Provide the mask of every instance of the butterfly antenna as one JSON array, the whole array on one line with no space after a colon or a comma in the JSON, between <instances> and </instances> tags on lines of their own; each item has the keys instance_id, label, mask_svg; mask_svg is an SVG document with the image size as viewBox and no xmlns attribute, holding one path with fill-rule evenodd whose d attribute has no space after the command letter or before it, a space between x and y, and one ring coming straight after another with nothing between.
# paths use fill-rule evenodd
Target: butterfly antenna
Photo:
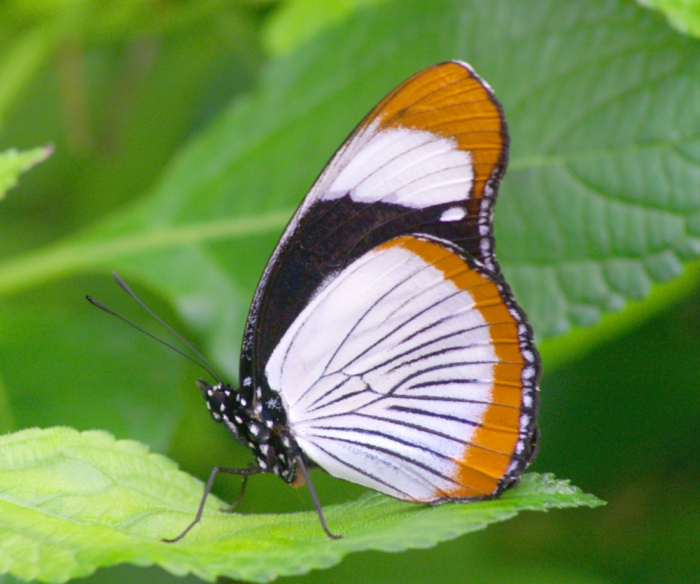
<instances>
[{"instance_id":1,"label":"butterfly antenna","mask_svg":"<svg viewBox=\"0 0 700 584\"><path fill-rule=\"evenodd\" d=\"M176 347L138 326L123 316L115 312L100 302L86 294L86 298L91 304L110 315L114 316L150 338L169 348L194 363L204 370L215 379L223 384L223 380L211 363L185 339L176 331L149 308L130 288L117 274L113 273L113 277L122 289L157 321L194 353L198 359L196 359Z\"/></svg>"}]
</instances>

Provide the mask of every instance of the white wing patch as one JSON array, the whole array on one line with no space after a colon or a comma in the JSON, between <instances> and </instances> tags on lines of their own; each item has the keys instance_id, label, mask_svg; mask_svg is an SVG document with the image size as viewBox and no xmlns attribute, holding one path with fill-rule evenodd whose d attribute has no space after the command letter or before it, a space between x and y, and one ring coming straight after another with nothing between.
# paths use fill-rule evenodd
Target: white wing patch
<instances>
[{"instance_id":1,"label":"white wing patch","mask_svg":"<svg viewBox=\"0 0 700 584\"><path fill-rule=\"evenodd\" d=\"M332 200L349 194L354 201L362 203L384 202L414 208L423 208L446 203L467 200L475 178L471 153L459 149L456 140L439 136L431 132L399 127L377 131L375 123L361 130L331 162L309 195L311 200Z\"/></svg>"},{"instance_id":2,"label":"white wing patch","mask_svg":"<svg viewBox=\"0 0 700 584\"><path fill-rule=\"evenodd\" d=\"M444 273L404 247L396 246L371 251L354 262L317 294L284 335L265 366L270 387L282 395L291 428L302 450L331 474L402 499L417 501L436 500L442 492L454 489L458 463L491 401L495 363L499 362L491 341L489 327L469 292L458 288Z\"/></svg>"},{"instance_id":3,"label":"white wing patch","mask_svg":"<svg viewBox=\"0 0 700 584\"><path fill-rule=\"evenodd\" d=\"M465 218L467 214L466 209L462 207L450 207L441 214L440 221L445 222L459 221Z\"/></svg>"},{"instance_id":4,"label":"white wing patch","mask_svg":"<svg viewBox=\"0 0 700 584\"><path fill-rule=\"evenodd\" d=\"M382 202L420 209L451 202L463 202L469 198L474 182L473 156L467 151L459 150L457 141L453 138L443 137L428 131L400 127L379 130L379 122L375 121L359 128L342 146L327 165L289 222L265 269L253 301L253 307L257 306L271 269L277 262L280 251L296 230L301 219L316 202L337 199L347 195L356 202L365 203ZM441 221L458 221L466 216L466 209L448 209L441 217Z\"/></svg>"}]
</instances>

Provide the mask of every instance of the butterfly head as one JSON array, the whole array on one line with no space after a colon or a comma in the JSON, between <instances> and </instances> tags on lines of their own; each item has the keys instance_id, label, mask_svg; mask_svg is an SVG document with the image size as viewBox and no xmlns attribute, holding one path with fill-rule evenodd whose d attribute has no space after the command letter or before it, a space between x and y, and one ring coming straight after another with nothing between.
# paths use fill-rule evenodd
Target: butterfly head
<instances>
[{"instance_id":1,"label":"butterfly head","mask_svg":"<svg viewBox=\"0 0 700 584\"><path fill-rule=\"evenodd\" d=\"M226 408L226 404L234 390L231 386L222 383L212 386L204 380L200 379L197 384L205 399L208 408L213 420L218 423L223 421Z\"/></svg>"},{"instance_id":2,"label":"butterfly head","mask_svg":"<svg viewBox=\"0 0 700 584\"><path fill-rule=\"evenodd\" d=\"M288 483L292 483L296 477L296 458L298 454L298 447L289 432L284 411L278 396L270 391L264 391L259 387L252 391L247 387L237 390L228 384L220 383L213 386L201 379L196 383L204 397L213 420L219 423L223 422L236 439L242 444L249 447L255 456L257 464L265 471L276 474Z\"/></svg>"}]
</instances>

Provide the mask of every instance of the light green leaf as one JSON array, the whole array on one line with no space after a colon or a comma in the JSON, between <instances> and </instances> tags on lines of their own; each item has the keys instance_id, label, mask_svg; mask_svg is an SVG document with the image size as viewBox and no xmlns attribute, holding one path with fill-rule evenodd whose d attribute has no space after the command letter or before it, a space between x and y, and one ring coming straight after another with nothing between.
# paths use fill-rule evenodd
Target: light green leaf
<instances>
[{"instance_id":1,"label":"light green leaf","mask_svg":"<svg viewBox=\"0 0 700 584\"><path fill-rule=\"evenodd\" d=\"M700 1L696 0L636 0L642 5L659 11L665 14L670 24L682 33L697 37L700 37Z\"/></svg>"},{"instance_id":2,"label":"light green leaf","mask_svg":"<svg viewBox=\"0 0 700 584\"><path fill-rule=\"evenodd\" d=\"M0 199L4 198L8 190L17 185L18 179L20 175L46 159L52 154L53 148L49 146L45 146L26 151L19 151L15 149L11 149L0 153Z\"/></svg>"},{"instance_id":3,"label":"light green leaf","mask_svg":"<svg viewBox=\"0 0 700 584\"><path fill-rule=\"evenodd\" d=\"M268 20L267 24L263 30L263 41L269 52L273 55L281 55L289 52L316 34L348 17L357 10L369 5L376 4L386 0L291 0L281 4L275 12Z\"/></svg>"},{"instance_id":4,"label":"light green leaf","mask_svg":"<svg viewBox=\"0 0 700 584\"><path fill-rule=\"evenodd\" d=\"M375 493L346 504L324 508L329 524L345 538L331 542L320 528L315 511L276 515L221 514L218 510L224 503L211 496L202 522L182 542L167 545L159 540L176 535L192 518L202 494L202 484L177 469L174 463L162 456L149 453L144 445L131 441L117 441L105 432L79 432L65 427L46 430L32 429L0 437L0 573L8 572L25 579L56 583L90 574L100 567L123 563L145 566L156 564L178 576L190 572L208 581L220 576L263 582L281 575L299 574L336 564L348 553L364 550L399 551L411 548L424 548L510 518L520 511L602 505L600 500L548 475L525 475L521 484L496 500L466 504L449 504L433 507L403 503Z\"/></svg>"}]
</instances>

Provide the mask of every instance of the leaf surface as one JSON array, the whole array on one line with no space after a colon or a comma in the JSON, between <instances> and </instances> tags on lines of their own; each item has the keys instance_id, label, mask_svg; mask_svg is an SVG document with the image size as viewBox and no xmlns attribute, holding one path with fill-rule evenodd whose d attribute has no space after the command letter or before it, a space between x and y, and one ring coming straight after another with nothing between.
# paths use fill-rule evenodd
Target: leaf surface
<instances>
[{"instance_id":1,"label":"leaf surface","mask_svg":"<svg viewBox=\"0 0 700 584\"><path fill-rule=\"evenodd\" d=\"M286 57L270 62L255 94L237 102L176 158L158 186L134 208L91 230L88 236L0 265L0 286L6 293L63 274L99 267L134 274L174 301L184 318L208 338L209 352L233 374L243 320L255 283L286 221L326 161L361 117L393 86L422 67L455 57L469 61L492 86L504 104L512 137L511 162L495 212L497 249L504 270L540 339L560 335L575 325L594 325L605 311L620 311L629 299L645 298L653 284L680 275L683 261L700 254L700 111L692 105L700 102L700 53L697 41L683 39L643 9L618 1L562 3L536 0L490 3L463 0L437 4L409 1L362 13Z\"/></svg>"},{"instance_id":2,"label":"leaf surface","mask_svg":"<svg viewBox=\"0 0 700 584\"><path fill-rule=\"evenodd\" d=\"M4 198L8 190L16 186L20 175L46 159L50 156L53 150L51 147L40 147L31 150L23 151L19 151L16 149L10 149L0 153L0 199Z\"/></svg>"},{"instance_id":3,"label":"leaf surface","mask_svg":"<svg viewBox=\"0 0 700 584\"><path fill-rule=\"evenodd\" d=\"M300 574L337 564L347 553L365 550L397 551L427 547L512 517L520 511L602 505L601 500L549 475L526 474L521 484L496 500L466 504L447 504L435 507L405 503L374 493L344 504L324 508L328 523L345 537L331 542L321 530L315 511L285 514L249 515L219 513L224 503L211 496L203 520L182 542L169 545L159 539L176 535L192 519L202 494L202 483L177 469L173 462L134 441L116 441L106 432L90 431L81 433L65 427L45 430L31 429L0 437L0 570L24 578L56 583L87 575L102 567L125 562L141 566L156 564L177 575L191 573L210 581L220 576L262 582L284 575Z\"/></svg>"},{"instance_id":4,"label":"leaf surface","mask_svg":"<svg viewBox=\"0 0 700 584\"><path fill-rule=\"evenodd\" d=\"M671 25L679 31L696 37L700 37L700 2L697 0L638 0L639 4L655 9L665 14L667 19Z\"/></svg>"}]
</instances>

